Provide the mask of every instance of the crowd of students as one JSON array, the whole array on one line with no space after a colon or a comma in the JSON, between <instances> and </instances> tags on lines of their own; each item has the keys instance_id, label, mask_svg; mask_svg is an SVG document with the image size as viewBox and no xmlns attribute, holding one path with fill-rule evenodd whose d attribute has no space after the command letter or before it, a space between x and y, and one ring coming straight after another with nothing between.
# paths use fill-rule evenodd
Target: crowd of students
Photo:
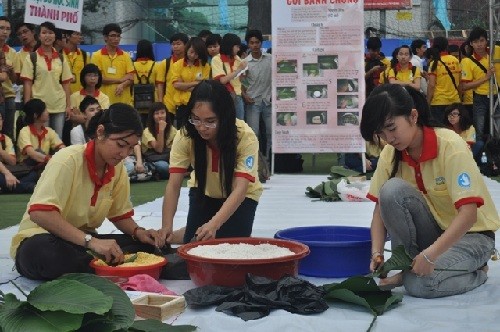
<instances>
[{"instance_id":1,"label":"crowd of students","mask_svg":"<svg viewBox=\"0 0 500 332\"><path fill-rule=\"evenodd\" d=\"M152 43L146 39L138 41L136 57L132 58L119 47L122 31L118 24L112 23L105 25L102 32L105 46L91 55L80 49L81 32L59 30L50 22L44 22L38 27L28 23L22 23L15 27L15 31L23 45L18 53L6 44L12 30L10 20L3 15L0 20L0 75L1 89L0 112L1 140L10 143L0 149L0 193L13 192L19 193L32 192L34 184L50 157L60 148L74 144L84 144L92 138L86 130L91 117L101 109L108 109L112 104L121 103L132 106L137 110L146 129L139 143L125 160L125 166L131 180L166 179L169 175L169 152L178 128L182 126L182 120L188 112L187 105L192 91L202 80L213 79L220 81L231 94L238 119L246 120L257 135L264 137L261 146L266 147L265 155L269 153L271 141L271 57L261 51L263 36L259 30L248 30L245 40L250 47L249 55L237 34L228 33L222 36L203 29L195 38L182 33L175 33L170 39L172 53L161 61L156 61ZM16 109L14 88L16 84L23 87L23 115L16 128L15 119ZM33 166L32 172L17 172L19 164ZM19 185L25 177L33 183L27 186ZM262 118L265 126L260 128Z\"/></svg>"}]
</instances>

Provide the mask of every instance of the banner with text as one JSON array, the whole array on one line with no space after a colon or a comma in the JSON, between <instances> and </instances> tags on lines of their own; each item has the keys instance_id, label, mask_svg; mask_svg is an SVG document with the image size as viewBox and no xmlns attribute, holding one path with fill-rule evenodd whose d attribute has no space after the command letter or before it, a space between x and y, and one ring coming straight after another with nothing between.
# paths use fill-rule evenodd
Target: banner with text
<instances>
[{"instance_id":1,"label":"banner with text","mask_svg":"<svg viewBox=\"0 0 500 332\"><path fill-rule=\"evenodd\" d=\"M84 0L26 0L26 5L25 9L24 22L31 23L38 25L46 21L54 23L57 28L69 30L80 31L82 22L83 4Z\"/></svg>"},{"instance_id":2,"label":"banner with text","mask_svg":"<svg viewBox=\"0 0 500 332\"><path fill-rule=\"evenodd\" d=\"M273 153L301 152L305 153L328 152L365 152L365 144L359 132L360 116L365 94L364 67L364 39L363 0L273 0L272 4L273 104Z\"/></svg>"}]
</instances>

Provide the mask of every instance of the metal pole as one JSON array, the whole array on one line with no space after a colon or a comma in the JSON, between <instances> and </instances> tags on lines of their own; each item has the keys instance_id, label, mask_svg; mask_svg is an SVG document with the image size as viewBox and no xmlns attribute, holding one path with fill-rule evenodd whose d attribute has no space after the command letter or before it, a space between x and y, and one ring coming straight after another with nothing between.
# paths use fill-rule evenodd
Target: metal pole
<instances>
[{"instance_id":1,"label":"metal pole","mask_svg":"<svg viewBox=\"0 0 500 332\"><path fill-rule=\"evenodd\" d=\"M493 26L494 0L489 0L490 5L489 12L489 28L490 36L489 40L490 46L490 63L493 63L494 50L495 44L495 38ZM494 128L493 123L495 120L493 117L494 111L493 113L494 107L494 99L493 97L494 93L494 89L493 84L495 83L494 74L490 79L489 103L490 126L489 131L493 137L496 133L494 133L493 128Z\"/></svg>"}]
</instances>

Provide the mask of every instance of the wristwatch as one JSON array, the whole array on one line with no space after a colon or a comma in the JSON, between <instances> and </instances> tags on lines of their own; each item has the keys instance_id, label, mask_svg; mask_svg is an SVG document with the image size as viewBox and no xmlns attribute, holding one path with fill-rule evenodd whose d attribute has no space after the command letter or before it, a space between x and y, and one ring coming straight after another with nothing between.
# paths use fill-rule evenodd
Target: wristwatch
<instances>
[{"instance_id":1,"label":"wristwatch","mask_svg":"<svg viewBox=\"0 0 500 332\"><path fill-rule=\"evenodd\" d=\"M86 234L84 238L85 242L85 248L88 248L90 242L92 238L92 235L90 234Z\"/></svg>"}]
</instances>

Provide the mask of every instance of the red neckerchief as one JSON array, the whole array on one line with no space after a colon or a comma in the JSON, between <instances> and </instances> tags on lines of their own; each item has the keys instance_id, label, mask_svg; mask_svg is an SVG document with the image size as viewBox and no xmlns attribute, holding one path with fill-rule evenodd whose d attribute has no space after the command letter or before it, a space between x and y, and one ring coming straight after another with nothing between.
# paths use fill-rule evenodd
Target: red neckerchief
<instances>
[{"instance_id":1,"label":"red neckerchief","mask_svg":"<svg viewBox=\"0 0 500 332\"><path fill-rule=\"evenodd\" d=\"M110 55L107 48L106 47L105 45L101 50L101 54L104 55ZM118 47L116 47L116 55L122 55L124 53L123 50Z\"/></svg>"},{"instance_id":2,"label":"red neckerchief","mask_svg":"<svg viewBox=\"0 0 500 332\"><path fill-rule=\"evenodd\" d=\"M3 141L5 141L5 135L1 133L0 134L0 142Z\"/></svg>"},{"instance_id":3,"label":"red neckerchief","mask_svg":"<svg viewBox=\"0 0 500 332\"><path fill-rule=\"evenodd\" d=\"M482 56L479 55L475 52L473 52L473 57L479 61L483 58ZM486 51L486 55L483 57L486 57L489 55L489 47L487 47Z\"/></svg>"},{"instance_id":4,"label":"red neckerchief","mask_svg":"<svg viewBox=\"0 0 500 332\"><path fill-rule=\"evenodd\" d=\"M234 65L235 59L223 54L220 54L221 59L223 63L228 63L230 66L231 72L233 71L233 67Z\"/></svg>"},{"instance_id":5,"label":"red neckerchief","mask_svg":"<svg viewBox=\"0 0 500 332\"><path fill-rule=\"evenodd\" d=\"M399 72L403 70L403 69L399 63L397 63L396 66L396 70ZM411 70L412 68L412 64L410 63L412 62L408 63L408 67L407 70Z\"/></svg>"},{"instance_id":6,"label":"red neckerchief","mask_svg":"<svg viewBox=\"0 0 500 332\"><path fill-rule=\"evenodd\" d=\"M111 181L115 174L115 168L110 165L106 165L106 170L102 179L97 175L95 163L95 140L90 140L85 147L84 156L86 160L87 166L89 173L91 179L94 184L94 191L93 195L91 199L91 206L95 206L98 196L98 192L101 188L103 186L107 184Z\"/></svg>"},{"instance_id":7,"label":"red neckerchief","mask_svg":"<svg viewBox=\"0 0 500 332\"><path fill-rule=\"evenodd\" d=\"M212 153L211 166L211 171L214 172L219 172L219 164L220 152L218 148L214 146L211 146L208 142L207 144L208 148L210 149Z\"/></svg>"},{"instance_id":8,"label":"red neckerchief","mask_svg":"<svg viewBox=\"0 0 500 332\"><path fill-rule=\"evenodd\" d=\"M193 62L193 66L199 66L200 64L200 63L199 59L197 59ZM184 67L188 66L188 62L187 58L184 58L183 61L183 65Z\"/></svg>"},{"instance_id":9,"label":"red neckerchief","mask_svg":"<svg viewBox=\"0 0 500 332\"><path fill-rule=\"evenodd\" d=\"M440 56L449 55L449 53L445 51L444 52L440 52Z\"/></svg>"},{"instance_id":10,"label":"red neckerchief","mask_svg":"<svg viewBox=\"0 0 500 332\"><path fill-rule=\"evenodd\" d=\"M65 48L63 50L66 55L70 55L70 53L74 52L70 50L71 49ZM80 55L80 50L81 49L77 48L75 53L78 55Z\"/></svg>"},{"instance_id":11,"label":"red neckerchief","mask_svg":"<svg viewBox=\"0 0 500 332\"><path fill-rule=\"evenodd\" d=\"M9 46L6 44L5 43L2 47L2 51L6 53L8 53L10 50Z\"/></svg>"},{"instance_id":12,"label":"red neckerchief","mask_svg":"<svg viewBox=\"0 0 500 332\"><path fill-rule=\"evenodd\" d=\"M177 57L173 54L172 54L171 58L171 62L172 64L179 60L180 59L182 59Z\"/></svg>"},{"instance_id":13,"label":"red neckerchief","mask_svg":"<svg viewBox=\"0 0 500 332\"><path fill-rule=\"evenodd\" d=\"M41 148L42 144L42 142L48 132L48 131L43 125L41 129L43 130L39 134L34 124L30 124L29 127L31 134L37 137L38 141L38 147Z\"/></svg>"},{"instance_id":14,"label":"red neckerchief","mask_svg":"<svg viewBox=\"0 0 500 332\"><path fill-rule=\"evenodd\" d=\"M60 58L59 57L59 53L54 49L56 48L52 48L52 58L50 59L46 56L41 47L39 47L36 52L41 56L43 57L46 63L48 71L51 71L52 67L52 60Z\"/></svg>"},{"instance_id":15,"label":"red neckerchief","mask_svg":"<svg viewBox=\"0 0 500 332\"><path fill-rule=\"evenodd\" d=\"M80 95L85 96L87 96L88 95L85 89L82 88L80 91ZM99 96L100 92L98 89L95 89L94 94L92 96L96 98Z\"/></svg>"}]
</instances>

